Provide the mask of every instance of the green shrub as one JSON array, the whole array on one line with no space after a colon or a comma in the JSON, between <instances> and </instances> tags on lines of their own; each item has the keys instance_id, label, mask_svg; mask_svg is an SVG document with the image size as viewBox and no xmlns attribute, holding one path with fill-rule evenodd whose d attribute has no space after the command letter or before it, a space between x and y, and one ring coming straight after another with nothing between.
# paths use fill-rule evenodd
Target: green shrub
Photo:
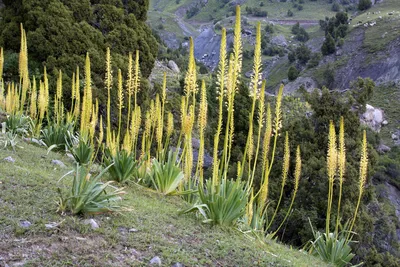
<instances>
[{"instance_id":1,"label":"green shrub","mask_svg":"<svg viewBox=\"0 0 400 267\"><path fill-rule=\"evenodd\" d=\"M176 161L177 157L176 153L170 151L168 154L168 158L166 162L160 162L156 159L153 160L152 165L151 176L152 186L159 192L166 195L173 194L176 190L179 184L183 181L184 175L181 169L177 166Z\"/></svg>"},{"instance_id":2,"label":"green shrub","mask_svg":"<svg viewBox=\"0 0 400 267\"><path fill-rule=\"evenodd\" d=\"M118 203L122 200L121 195L125 193L122 189L118 189L112 186L111 187L112 180L103 184L100 180L105 173L111 166L106 168L96 176L92 178L88 168L81 166L77 164L74 170L66 174L60 180L72 173L74 176L71 190L66 198L61 194L61 189L58 190L60 194L59 204L59 211L63 211L67 210L74 214L100 213L104 212L117 211L121 210L122 208ZM112 191L107 191L110 187Z\"/></svg>"},{"instance_id":3,"label":"green shrub","mask_svg":"<svg viewBox=\"0 0 400 267\"><path fill-rule=\"evenodd\" d=\"M6 121L5 120L7 132L8 131L14 134L25 135L27 135L30 131L32 123L32 119L28 116L26 116L22 114L16 114L14 115L8 115Z\"/></svg>"},{"instance_id":4,"label":"green shrub","mask_svg":"<svg viewBox=\"0 0 400 267\"><path fill-rule=\"evenodd\" d=\"M129 153L124 150L118 151L113 156L109 150L106 150L103 165L106 166L112 165L108 169L111 179L120 183L124 183L133 178L134 175L138 168L138 164L135 158L133 153Z\"/></svg>"},{"instance_id":5,"label":"green shrub","mask_svg":"<svg viewBox=\"0 0 400 267\"><path fill-rule=\"evenodd\" d=\"M41 130L42 136L42 140L50 150L52 149L61 150L65 150L67 145L67 139L70 134L74 132L74 125L71 123L67 123L59 125L55 124L51 124L47 125L44 129Z\"/></svg>"},{"instance_id":6,"label":"green shrub","mask_svg":"<svg viewBox=\"0 0 400 267\"><path fill-rule=\"evenodd\" d=\"M371 0L360 0L358 5L358 9L361 11L368 9L372 6L372 4Z\"/></svg>"},{"instance_id":7,"label":"green shrub","mask_svg":"<svg viewBox=\"0 0 400 267\"><path fill-rule=\"evenodd\" d=\"M0 148L4 148L5 149L9 147L11 147L15 153L15 149L17 146L18 141L17 140L17 134L16 134L12 132L7 132L6 129L6 123L4 122L0 125L2 125L2 129L0 135Z\"/></svg>"},{"instance_id":8,"label":"green shrub","mask_svg":"<svg viewBox=\"0 0 400 267\"><path fill-rule=\"evenodd\" d=\"M94 149L91 145L89 141L82 139L84 138L74 136L73 134L69 134L68 136L67 145L68 150L72 155L74 157L75 161L81 165L86 165L90 163L92 161Z\"/></svg>"},{"instance_id":9,"label":"green shrub","mask_svg":"<svg viewBox=\"0 0 400 267\"><path fill-rule=\"evenodd\" d=\"M296 80L299 75L299 72L296 67L292 66L291 65L288 71L288 78L291 82L292 81Z\"/></svg>"},{"instance_id":10,"label":"green shrub","mask_svg":"<svg viewBox=\"0 0 400 267\"><path fill-rule=\"evenodd\" d=\"M326 37L324 42L321 48L321 51L323 55L328 55L334 53L336 51L335 42L331 35L329 33Z\"/></svg>"},{"instance_id":11,"label":"green shrub","mask_svg":"<svg viewBox=\"0 0 400 267\"><path fill-rule=\"evenodd\" d=\"M200 203L185 211L184 213L198 210L205 218L203 222L215 225L220 225L231 226L235 224L237 220L245 214L245 209L247 202L248 192L243 182L236 180L237 181L223 179L220 185L214 187L211 180L207 180L204 188L199 185L199 191Z\"/></svg>"},{"instance_id":12,"label":"green shrub","mask_svg":"<svg viewBox=\"0 0 400 267\"><path fill-rule=\"evenodd\" d=\"M311 245L309 251L312 255L318 256L325 262L331 263L335 266L340 267L347 266L355 255L356 254L351 253L350 240L347 240L346 235L344 232L336 234L332 233L327 234L316 231L312 228L313 233L314 237L314 241L311 241ZM356 266L360 266L360 264Z\"/></svg>"}]
</instances>

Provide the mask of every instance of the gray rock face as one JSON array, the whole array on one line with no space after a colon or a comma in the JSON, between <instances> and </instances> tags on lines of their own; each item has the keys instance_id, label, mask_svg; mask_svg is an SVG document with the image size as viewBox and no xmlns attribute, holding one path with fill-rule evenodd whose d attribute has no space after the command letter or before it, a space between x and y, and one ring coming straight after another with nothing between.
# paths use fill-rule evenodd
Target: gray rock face
<instances>
[{"instance_id":1,"label":"gray rock face","mask_svg":"<svg viewBox=\"0 0 400 267\"><path fill-rule=\"evenodd\" d=\"M309 77L300 77L295 80L296 81L288 82L285 86L284 93L287 94L291 94L295 92L302 86L309 92L311 92L316 88L318 88L317 82L311 78Z\"/></svg>"},{"instance_id":2,"label":"gray rock face","mask_svg":"<svg viewBox=\"0 0 400 267\"><path fill-rule=\"evenodd\" d=\"M180 73L180 70L176 63L172 60L169 60L168 62L168 66L167 64L168 68L169 68L173 71L177 73Z\"/></svg>"},{"instance_id":3,"label":"gray rock face","mask_svg":"<svg viewBox=\"0 0 400 267\"><path fill-rule=\"evenodd\" d=\"M157 256L153 257L150 261L150 265L156 265L161 266L162 264L161 259Z\"/></svg>"},{"instance_id":4,"label":"gray rock face","mask_svg":"<svg viewBox=\"0 0 400 267\"><path fill-rule=\"evenodd\" d=\"M282 35L278 35L278 36L272 38L271 43L279 46L286 47L288 46L286 38Z\"/></svg>"},{"instance_id":5,"label":"gray rock face","mask_svg":"<svg viewBox=\"0 0 400 267\"><path fill-rule=\"evenodd\" d=\"M194 53L196 60L200 61L208 67L209 69L214 70L217 66L219 62L219 56L220 48L221 36L215 33L214 29L212 27L208 27L203 29L201 33L195 38L194 43ZM232 42L233 38L233 34L227 34L227 47Z\"/></svg>"},{"instance_id":6,"label":"gray rock face","mask_svg":"<svg viewBox=\"0 0 400 267\"><path fill-rule=\"evenodd\" d=\"M9 156L5 158L4 157L4 161L11 163L14 163L15 161L15 159L10 156Z\"/></svg>"},{"instance_id":7,"label":"gray rock face","mask_svg":"<svg viewBox=\"0 0 400 267\"><path fill-rule=\"evenodd\" d=\"M366 107L366 111L361 117L361 122L365 124L374 131L376 132L380 132L384 118L384 114L383 110L379 109L367 104Z\"/></svg>"},{"instance_id":8,"label":"gray rock face","mask_svg":"<svg viewBox=\"0 0 400 267\"><path fill-rule=\"evenodd\" d=\"M368 64L364 63L371 58L367 50L363 49L362 48L365 36L364 35L364 29L354 28L345 43L342 49L342 57L347 57L352 58L347 63L335 71L335 81L334 88L349 88L350 82L357 79L357 77L370 77L377 85L396 82L400 82L400 50L398 49L400 45L400 37L392 41L384 50L375 52L373 56L373 60Z\"/></svg>"},{"instance_id":9,"label":"gray rock face","mask_svg":"<svg viewBox=\"0 0 400 267\"><path fill-rule=\"evenodd\" d=\"M58 166L62 168L66 168L66 166L62 161L58 160L52 160L51 163Z\"/></svg>"}]
</instances>

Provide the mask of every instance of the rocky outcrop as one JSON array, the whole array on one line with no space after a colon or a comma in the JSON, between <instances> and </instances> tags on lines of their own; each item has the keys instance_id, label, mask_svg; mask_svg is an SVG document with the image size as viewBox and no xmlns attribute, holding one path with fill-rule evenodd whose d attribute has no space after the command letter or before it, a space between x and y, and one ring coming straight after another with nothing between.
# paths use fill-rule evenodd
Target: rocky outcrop
<instances>
[{"instance_id":1,"label":"rocky outcrop","mask_svg":"<svg viewBox=\"0 0 400 267\"><path fill-rule=\"evenodd\" d=\"M172 60L169 60L167 65L168 67L169 68L176 73L180 73L180 70L176 63Z\"/></svg>"},{"instance_id":2,"label":"rocky outcrop","mask_svg":"<svg viewBox=\"0 0 400 267\"><path fill-rule=\"evenodd\" d=\"M360 77L364 78L368 77L372 79L377 85L391 83L400 81L400 37L389 43L385 49L374 53L372 58L366 49L362 49L364 37L364 29L361 28L352 30L351 34L346 41L342 49L342 58L346 57L350 57L351 59L347 61L344 65L335 71L335 79L334 88L349 88L350 82ZM329 56L328 58L324 60L329 60Z\"/></svg>"},{"instance_id":3,"label":"rocky outcrop","mask_svg":"<svg viewBox=\"0 0 400 267\"><path fill-rule=\"evenodd\" d=\"M362 115L360 119L362 123L363 123L376 132L380 132L382 125L385 120L384 119L384 112L382 109L376 108L368 104L366 106L366 112Z\"/></svg>"},{"instance_id":4,"label":"rocky outcrop","mask_svg":"<svg viewBox=\"0 0 400 267\"><path fill-rule=\"evenodd\" d=\"M285 47L289 46L288 45L286 38L282 35L278 35L278 36L273 37L271 41L271 43L279 46Z\"/></svg>"},{"instance_id":5,"label":"rocky outcrop","mask_svg":"<svg viewBox=\"0 0 400 267\"><path fill-rule=\"evenodd\" d=\"M318 88L318 86L317 82L310 77L300 77L293 81L286 84L285 83L285 88L284 93L287 94L291 94L298 90L302 85L308 92L312 92L314 89Z\"/></svg>"}]
</instances>

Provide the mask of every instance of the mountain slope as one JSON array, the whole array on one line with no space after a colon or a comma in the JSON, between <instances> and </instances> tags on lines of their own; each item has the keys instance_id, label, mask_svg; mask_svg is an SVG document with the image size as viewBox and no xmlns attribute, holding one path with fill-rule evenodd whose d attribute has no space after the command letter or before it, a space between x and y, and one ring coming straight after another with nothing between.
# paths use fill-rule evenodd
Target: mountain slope
<instances>
[{"instance_id":1,"label":"mountain slope","mask_svg":"<svg viewBox=\"0 0 400 267\"><path fill-rule=\"evenodd\" d=\"M189 207L180 197L165 197L132 184L126 187L125 205L133 210L122 214L112 214L96 215L92 217L100 226L97 230L83 223L86 218L56 214L57 186L66 191L72 177L67 177L58 183L59 178L73 167L69 158L52 152L46 155L46 150L20 141L21 148L17 148L16 152L0 150L0 227L0 265L20 266L25 264L34 266L146 266L155 255L160 258L163 266L170 266L178 262L186 266L326 266L316 258L278 244L272 241L263 244L233 229L223 229L202 224L194 215L179 215L178 210ZM66 169L50 163L54 159L60 160L67 164ZM16 159L14 163L3 161L7 156ZM56 222L56 226L45 226Z\"/></svg>"}]
</instances>

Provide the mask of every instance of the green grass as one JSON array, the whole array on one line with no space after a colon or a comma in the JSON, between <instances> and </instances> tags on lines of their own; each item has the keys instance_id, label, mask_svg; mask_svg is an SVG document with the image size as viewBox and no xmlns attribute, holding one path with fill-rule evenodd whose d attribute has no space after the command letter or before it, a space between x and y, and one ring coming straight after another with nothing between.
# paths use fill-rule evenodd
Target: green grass
<instances>
[{"instance_id":1,"label":"green grass","mask_svg":"<svg viewBox=\"0 0 400 267\"><path fill-rule=\"evenodd\" d=\"M374 6L362 13L353 19L350 26L350 30L359 27L364 28L363 24L373 22L378 23L374 26L365 28L365 37L363 45L370 53L374 53L385 49L386 45L395 39L400 35L400 12L398 8L399 4L398 0L386 0ZM394 15L388 15L388 13L394 11Z\"/></svg>"},{"instance_id":2,"label":"green grass","mask_svg":"<svg viewBox=\"0 0 400 267\"><path fill-rule=\"evenodd\" d=\"M374 91L374 94L372 98L369 102L372 106L383 109L384 111L385 117L389 123L385 126L382 127L380 134L384 144L389 145L393 145L391 135L395 129L400 129L400 124L399 120L400 116L400 110L398 104L400 101L400 88L395 86L377 86Z\"/></svg>"},{"instance_id":3,"label":"green grass","mask_svg":"<svg viewBox=\"0 0 400 267\"><path fill-rule=\"evenodd\" d=\"M87 225L83 224L84 217L56 214L57 186L66 191L72 177L66 177L58 185L57 180L72 168L72 162L64 156L51 152L47 155L46 150L29 144L21 143L23 147L14 152L0 149L0 160L8 156L15 158L15 163L0 162L0 259L0 264L38 266L146 266L154 256L159 256L164 266L170 266L178 261L186 266L325 266L318 259L298 251L270 241L265 245L233 229L225 229L201 224L200 220L193 215L180 215L178 211L189 206L179 197L165 197L146 189L131 184L126 190L125 205L132 210L121 214L108 214L92 216L100 225L99 229L93 230ZM64 170L50 163L53 158L61 160L68 166ZM52 222L61 223L57 228L47 230L45 225ZM32 223L29 228L20 227L20 220L26 220ZM129 232L133 228L137 230Z\"/></svg>"},{"instance_id":4,"label":"green grass","mask_svg":"<svg viewBox=\"0 0 400 267\"><path fill-rule=\"evenodd\" d=\"M269 92L274 93L276 92L270 90L275 89L281 84L282 80L287 79L288 77L287 73L290 66L290 63L286 59L285 61L281 61L277 63L271 71L267 78L267 86Z\"/></svg>"},{"instance_id":5,"label":"green grass","mask_svg":"<svg viewBox=\"0 0 400 267\"><path fill-rule=\"evenodd\" d=\"M302 5L304 9L300 11L295 8L291 2L264 1L264 6L260 6L260 0L248 0L242 6L242 14L246 15L245 9L247 6L252 8L256 7L261 11L268 11L268 19L292 19L315 20L323 19L327 16L332 16L336 13L331 10L332 5L327 3L326 0L319 0L315 2L306 1ZM202 7L198 14L190 19L201 22L207 22L215 19L220 20L227 16L231 16L234 11L234 5L233 7L228 3L224 5L218 0L209 0L206 5ZM185 9L193 5L194 0L182 0L178 1L174 0L150 0L150 10L154 10L173 13L180 9ZM293 17L287 17L287 12L290 8L294 13ZM260 20L265 19L263 16Z\"/></svg>"}]
</instances>

